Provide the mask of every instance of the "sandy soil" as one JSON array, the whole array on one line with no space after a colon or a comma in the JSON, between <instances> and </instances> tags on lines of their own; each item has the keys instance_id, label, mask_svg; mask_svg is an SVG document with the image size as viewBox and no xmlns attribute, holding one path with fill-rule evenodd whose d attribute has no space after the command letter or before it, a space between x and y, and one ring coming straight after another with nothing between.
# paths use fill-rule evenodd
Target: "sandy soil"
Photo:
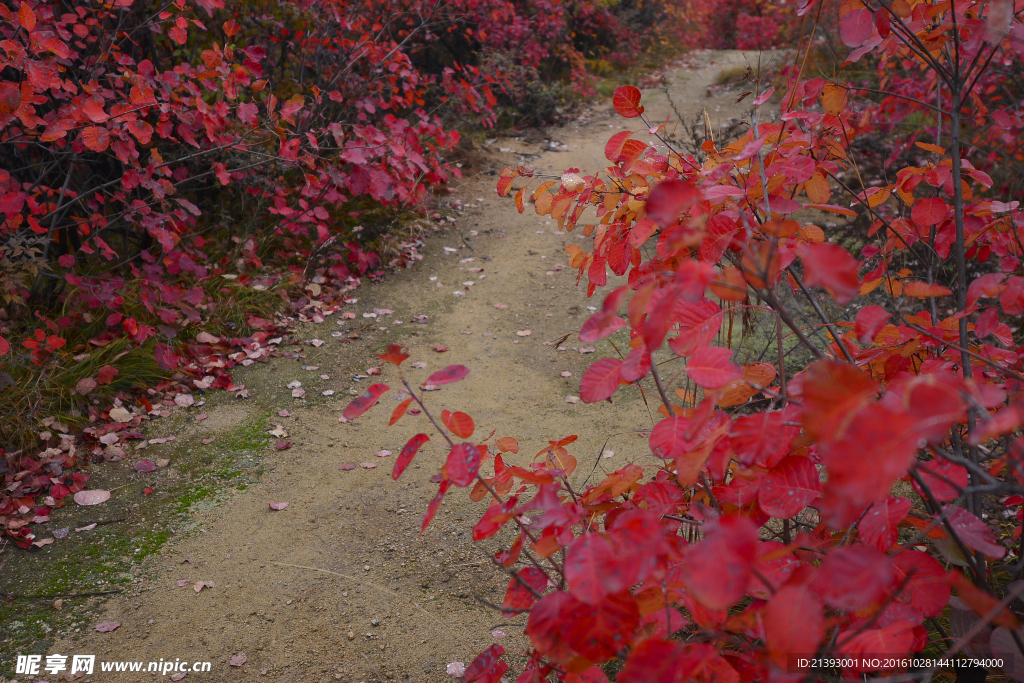
<instances>
[{"instance_id":1,"label":"sandy soil","mask_svg":"<svg viewBox=\"0 0 1024 683\"><path fill-rule=\"evenodd\" d=\"M569 403L584 369L599 355L614 353L608 344L598 344L596 354L584 354L574 333L559 351L551 343L577 330L601 299L587 300L571 269L555 269L566 262L565 246L582 238L580 232L558 233L556 224L495 197L493 176L478 162L454 195L470 206L450 232L431 241L417 266L361 290L346 329L360 329L361 338L345 345L331 335L338 315L299 334L328 342L297 361L280 359L248 369L235 377L256 391L278 391L290 417L271 416L261 430L280 423L295 446L279 453L268 450L262 480L196 512L196 528L151 557L132 591L107 601L102 620L122 622L115 632L95 633L93 625L57 640L51 652L93 653L102 661L210 660L212 672L188 675L187 681L445 681L447 662L468 662L495 641L511 652L522 650L522 620L507 620L475 599L476 595L500 604L508 580L491 566L488 556L508 542L503 534L484 544L472 544L470 531L486 504L470 502L467 489L452 492L428 532L419 535L422 514L437 487L429 482L447 454L437 439L427 444L398 483L389 477L395 456L410 436L429 427L423 416L407 416L394 427L387 427L396 391L352 424L338 423L350 392L374 380L401 387L396 369L384 363L383 376L351 382L348 377L383 364L374 356L387 342L406 344L413 356L402 366L413 384L451 362L471 368L469 378L427 396L430 409L464 410L475 418L477 436L515 436L522 448L512 461L523 465L551 439L580 434L570 451L579 459L574 485L648 455L645 435L631 431L651 427L651 415L638 391L619 391L612 404ZM543 172L601 168L606 138L629 123L601 105L582 120L545 134L560 144L502 139L486 147L495 168L524 159ZM729 91L708 97L707 87L724 70L747 64L741 53L705 53L670 77L677 106L688 116L707 108L712 120L742 114ZM178 432L178 448L246 422L246 402L209 401L209 419ZM664 120L670 111L661 93L651 92L643 100L654 120ZM121 681L152 680L152 674L97 674L88 680ZM317 400L291 399L285 384L297 378ZM228 658L241 651L247 656L244 666L229 666ZM361 317L376 307L394 310L375 319ZM345 462L376 464L375 468L338 469ZM286 510L270 511L269 501L288 501ZM427 325L412 324L412 315L427 313ZM197 581L213 581L214 587L195 592ZM498 642L491 633L498 628L508 635ZM318 395L326 389L337 390L328 400ZM375 457L384 448L395 455ZM408 367L419 360L426 369Z\"/></svg>"}]
</instances>

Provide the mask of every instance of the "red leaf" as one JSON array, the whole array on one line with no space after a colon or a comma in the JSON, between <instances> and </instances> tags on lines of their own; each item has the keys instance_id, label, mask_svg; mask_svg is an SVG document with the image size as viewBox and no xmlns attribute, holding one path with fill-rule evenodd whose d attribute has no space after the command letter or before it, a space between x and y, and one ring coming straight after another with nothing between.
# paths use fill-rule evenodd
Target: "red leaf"
<instances>
[{"instance_id":1,"label":"red leaf","mask_svg":"<svg viewBox=\"0 0 1024 683\"><path fill-rule=\"evenodd\" d=\"M665 228L676 224L681 213L700 200L700 192L694 183L677 180L666 180L659 183L651 190L647 202L647 216L661 227Z\"/></svg>"},{"instance_id":2,"label":"red leaf","mask_svg":"<svg viewBox=\"0 0 1024 683\"><path fill-rule=\"evenodd\" d=\"M630 138L632 131L625 130L615 134L606 142L605 151L606 158L614 163L618 163L625 142Z\"/></svg>"},{"instance_id":3,"label":"red leaf","mask_svg":"<svg viewBox=\"0 0 1024 683\"><path fill-rule=\"evenodd\" d=\"M594 605L579 603L565 615L566 624L565 635L566 642L573 650L592 662L601 662L609 660L631 643L631 636L639 624L640 616L635 598L627 590L607 597Z\"/></svg>"},{"instance_id":4,"label":"red leaf","mask_svg":"<svg viewBox=\"0 0 1024 683\"><path fill-rule=\"evenodd\" d=\"M804 283L809 286L822 286L840 305L844 305L859 294L858 262L846 249L838 245L824 242L816 244L806 244L799 247L798 252L804 263Z\"/></svg>"},{"instance_id":5,"label":"red leaf","mask_svg":"<svg viewBox=\"0 0 1024 683\"><path fill-rule=\"evenodd\" d=\"M568 662L576 656L565 641L565 616L581 603L564 591L556 591L543 597L531 610L525 631L539 653L557 662Z\"/></svg>"},{"instance_id":6,"label":"red leaf","mask_svg":"<svg viewBox=\"0 0 1024 683\"><path fill-rule=\"evenodd\" d=\"M494 443L499 452L510 452L518 454L519 450L519 446L517 440L512 437L501 437Z\"/></svg>"},{"instance_id":7,"label":"red leaf","mask_svg":"<svg viewBox=\"0 0 1024 683\"><path fill-rule=\"evenodd\" d=\"M81 107L82 111L89 119L95 123L102 123L106 121L110 118L103 108L103 101L98 97L88 99Z\"/></svg>"},{"instance_id":8,"label":"red leaf","mask_svg":"<svg viewBox=\"0 0 1024 683\"><path fill-rule=\"evenodd\" d=\"M690 549L685 557L683 575L688 590L696 600L709 610L726 609L743 598L747 591L751 576L751 571L758 554L758 529L749 518L732 515L722 517L714 523L705 525L706 537Z\"/></svg>"},{"instance_id":9,"label":"red leaf","mask_svg":"<svg viewBox=\"0 0 1024 683\"><path fill-rule=\"evenodd\" d=\"M628 382L633 382L646 376L650 369L651 365L651 355L645 346L641 345L628 353L620 369L620 380Z\"/></svg>"},{"instance_id":10,"label":"red leaf","mask_svg":"<svg viewBox=\"0 0 1024 683\"><path fill-rule=\"evenodd\" d=\"M784 457L788 455L793 438L797 435L799 428L786 425L786 417L782 411L763 411L737 418L730 427L729 432L731 443L741 463L746 466L755 465L768 468L774 467Z\"/></svg>"},{"instance_id":11,"label":"red leaf","mask_svg":"<svg viewBox=\"0 0 1024 683\"><path fill-rule=\"evenodd\" d=\"M98 370L96 380L99 385L111 384L119 373L117 369L109 365L105 365Z\"/></svg>"},{"instance_id":12,"label":"red leaf","mask_svg":"<svg viewBox=\"0 0 1024 683\"><path fill-rule=\"evenodd\" d=\"M869 9L860 8L849 12L840 18L839 26L841 39L848 47L857 48L864 44L874 31L874 15Z\"/></svg>"},{"instance_id":13,"label":"red leaf","mask_svg":"<svg viewBox=\"0 0 1024 683\"><path fill-rule=\"evenodd\" d=\"M406 351L404 347L399 345L389 345L384 354L377 354L377 357L387 362L399 365L410 356Z\"/></svg>"},{"instance_id":14,"label":"red leaf","mask_svg":"<svg viewBox=\"0 0 1024 683\"><path fill-rule=\"evenodd\" d=\"M824 632L824 616L822 603L803 586L784 586L776 592L763 612L763 628L769 653L778 666L786 668L789 653L812 653L816 651Z\"/></svg>"},{"instance_id":15,"label":"red leaf","mask_svg":"<svg viewBox=\"0 0 1024 683\"><path fill-rule=\"evenodd\" d=\"M474 526L472 536L474 541L484 540L493 536L511 519L515 516L515 512L518 502L518 496L513 496L504 502L492 501L488 509L478 523Z\"/></svg>"},{"instance_id":16,"label":"red leaf","mask_svg":"<svg viewBox=\"0 0 1024 683\"><path fill-rule=\"evenodd\" d=\"M869 546L843 546L831 551L824 559L810 586L829 607L853 611L862 609L881 601L896 575L890 558Z\"/></svg>"},{"instance_id":17,"label":"red leaf","mask_svg":"<svg viewBox=\"0 0 1024 683\"><path fill-rule=\"evenodd\" d=\"M443 409L442 414L442 424L452 432L456 436L462 439L467 439L473 434L475 427L473 420L468 414L457 411L453 413Z\"/></svg>"},{"instance_id":18,"label":"red leaf","mask_svg":"<svg viewBox=\"0 0 1024 683\"><path fill-rule=\"evenodd\" d=\"M443 499L447 491L450 488L451 482L446 480L440 483L438 492L429 504L425 514L421 529L421 534L428 526L436 514Z\"/></svg>"},{"instance_id":19,"label":"red leaf","mask_svg":"<svg viewBox=\"0 0 1024 683\"><path fill-rule=\"evenodd\" d=\"M27 0L22 0L18 13L18 19L19 23L26 31L31 32L33 31L36 25L36 16Z\"/></svg>"},{"instance_id":20,"label":"red leaf","mask_svg":"<svg viewBox=\"0 0 1024 683\"><path fill-rule=\"evenodd\" d=\"M161 368L167 371L172 371L176 370L180 363L180 358L164 343L156 342L154 355L157 363Z\"/></svg>"},{"instance_id":21,"label":"red leaf","mask_svg":"<svg viewBox=\"0 0 1024 683\"><path fill-rule=\"evenodd\" d=\"M580 330L579 337L580 341L586 343L593 343L612 334L625 326L625 321L617 315L598 312L591 316L583 325Z\"/></svg>"},{"instance_id":22,"label":"red leaf","mask_svg":"<svg viewBox=\"0 0 1024 683\"><path fill-rule=\"evenodd\" d=\"M706 347L697 351L688 362L685 370L688 376L699 386L706 389L715 389L720 388L732 381L743 377L741 368L729 360L732 355L732 350L720 347Z\"/></svg>"},{"instance_id":23,"label":"red leaf","mask_svg":"<svg viewBox=\"0 0 1024 683\"><path fill-rule=\"evenodd\" d=\"M614 92L613 97L613 107L618 114L626 118L632 118L639 117L644 111L644 107L640 105L641 93L639 89L633 86L618 86Z\"/></svg>"},{"instance_id":24,"label":"red leaf","mask_svg":"<svg viewBox=\"0 0 1024 683\"><path fill-rule=\"evenodd\" d=\"M969 483L969 476L967 470L963 466L944 460L935 460L917 464L917 472L937 501L944 502L957 498ZM912 484L915 491L924 498L925 494L915 479Z\"/></svg>"},{"instance_id":25,"label":"red leaf","mask_svg":"<svg viewBox=\"0 0 1024 683\"><path fill-rule=\"evenodd\" d=\"M946 204L944 200L938 197L920 199L915 202L911 212L911 217L915 224L920 228L928 228L941 222L946 219L950 212L950 207Z\"/></svg>"},{"instance_id":26,"label":"red leaf","mask_svg":"<svg viewBox=\"0 0 1024 683\"><path fill-rule=\"evenodd\" d=\"M595 534L587 534L574 542L567 552L564 569L567 582L572 593L578 600L590 605L597 604L609 594L617 593L627 588L633 583L631 577L608 570L616 565L616 555L608 541L602 536Z\"/></svg>"},{"instance_id":27,"label":"red leaf","mask_svg":"<svg viewBox=\"0 0 1024 683\"><path fill-rule=\"evenodd\" d=\"M477 656L464 673L462 680L466 683L493 683L499 680L504 673L508 671L509 666L499 659L505 652L504 648L499 645L495 644Z\"/></svg>"},{"instance_id":28,"label":"red leaf","mask_svg":"<svg viewBox=\"0 0 1024 683\"><path fill-rule=\"evenodd\" d=\"M906 498L896 498L891 496L886 500L872 505L864 515L857 526L860 536L864 542L883 552L888 551L895 543L898 537L898 525L907 515L912 506L912 502Z\"/></svg>"},{"instance_id":29,"label":"red leaf","mask_svg":"<svg viewBox=\"0 0 1024 683\"><path fill-rule=\"evenodd\" d=\"M837 652L848 655L867 655L881 653L888 655L905 655L910 651L913 640L913 631L904 624L899 624L883 628L867 629L854 635L855 629L849 634L841 633L839 637L840 645ZM853 671L864 670L863 665L855 665L848 670ZM853 662L863 661L863 657L854 657Z\"/></svg>"},{"instance_id":30,"label":"red leaf","mask_svg":"<svg viewBox=\"0 0 1024 683\"><path fill-rule=\"evenodd\" d=\"M469 443L461 443L454 446L448 454L446 464L447 478L451 483L461 487L468 486L475 478L481 462L482 456L476 445Z\"/></svg>"},{"instance_id":31,"label":"red leaf","mask_svg":"<svg viewBox=\"0 0 1024 683\"><path fill-rule=\"evenodd\" d=\"M669 340L669 345L676 354L682 356L692 355L697 350L708 345L719 332L723 319L723 312L717 304L709 300L705 299L697 302L680 301L674 313L674 319L679 325L679 333L677 337Z\"/></svg>"},{"instance_id":32,"label":"red leaf","mask_svg":"<svg viewBox=\"0 0 1024 683\"><path fill-rule=\"evenodd\" d=\"M8 341L4 337L0 336L0 356L5 355L10 352L10 345Z\"/></svg>"},{"instance_id":33,"label":"red leaf","mask_svg":"<svg viewBox=\"0 0 1024 683\"><path fill-rule=\"evenodd\" d=\"M791 456L785 458L765 475L759 493L759 506L767 514L778 519L790 519L819 497L821 490L818 471L808 458L799 456Z\"/></svg>"},{"instance_id":34,"label":"red leaf","mask_svg":"<svg viewBox=\"0 0 1024 683\"><path fill-rule=\"evenodd\" d=\"M534 595L526 586L528 586L538 593L542 593L547 586L548 578L542 571L533 567L528 567L518 571L518 581L514 578L510 579L502 609L506 610L505 616L513 616L513 612L529 609L537 599Z\"/></svg>"},{"instance_id":35,"label":"red leaf","mask_svg":"<svg viewBox=\"0 0 1024 683\"><path fill-rule=\"evenodd\" d=\"M682 648L678 644L658 639L649 639L644 641L635 648L628 658L622 670L616 678L617 683L674 683L678 680L685 680L681 677L677 678L677 671L682 652Z\"/></svg>"},{"instance_id":36,"label":"red leaf","mask_svg":"<svg viewBox=\"0 0 1024 683\"><path fill-rule=\"evenodd\" d=\"M387 385L380 383L376 383L369 386L366 392L361 396L353 400L344 410L343 415L346 420L352 420L365 412L374 405L382 394L390 389Z\"/></svg>"},{"instance_id":37,"label":"red leaf","mask_svg":"<svg viewBox=\"0 0 1024 683\"><path fill-rule=\"evenodd\" d=\"M91 126L82 129L81 136L82 141L86 148L94 152L100 153L105 151L109 147L110 141L109 131L105 127Z\"/></svg>"},{"instance_id":38,"label":"red leaf","mask_svg":"<svg viewBox=\"0 0 1024 683\"><path fill-rule=\"evenodd\" d=\"M619 385L621 360L612 358L602 358L594 363L585 371L580 384L580 398L585 403L591 403L603 400L613 395Z\"/></svg>"},{"instance_id":39,"label":"red leaf","mask_svg":"<svg viewBox=\"0 0 1024 683\"><path fill-rule=\"evenodd\" d=\"M396 407L389 421L389 426L394 425L405 413L411 403L414 399L410 398L405 400Z\"/></svg>"},{"instance_id":40,"label":"red leaf","mask_svg":"<svg viewBox=\"0 0 1024 683\"><path fill-rule=\"evenodd\" d=\"M906 550L892 557L895 570L895 581L898 585L902 584L906 576L910 575L910 579L896 600L909 605L927 617L939 615L948 603L951 592L951 588L945 577L946 573L939 562L925 552Z\"/></svg>"},{"instance_id":41,"label":"red leaf","mask_svg":"<svg viewBox=\"0 0 1024 683\"><path fill-rule=\"evenodd\" d=\"M438 386L456 382L466 377L469 373L469 369L461 365L450 365L445 368L432 374L423 384Z\"/></svg>"},{"instance_id":42,"label":"red leaf","mask_svg":"<svg viewBox=\"0 0 1024 683\"><path fill-rule=\"evenodd\" d=\"M867 344L873 342L881 330L890 318L890 314L882 307L875 305L870 305L864 307L857 313L854 330L858 340L862 344Z\"/></svg>"},{"instance_id":43,"label":"red leaf","mask_svg":"<svg viewBox=\"0 0 1024 683\"><path fill-rule=\"evenodd\" d=\"M398 457L394 466L392 474L393 480L397 480L411 462L416 454L419 448L430 439L426 434L420 433L411 438L403 448Z\"/></svg>"},{"instance_id":44,"label":"red leaf","mask_svg":"<svg viewBox=\"0 0 1024 683\"><path fill-rule=\"evenodd\" d=\"M1006 554L1006 548L999 544L992 529L983 521L962 507L950 504L943 507L943 511L952 528L965 545L982 553L991 559L1002 559Z\"/></svg>"}]
</instances>

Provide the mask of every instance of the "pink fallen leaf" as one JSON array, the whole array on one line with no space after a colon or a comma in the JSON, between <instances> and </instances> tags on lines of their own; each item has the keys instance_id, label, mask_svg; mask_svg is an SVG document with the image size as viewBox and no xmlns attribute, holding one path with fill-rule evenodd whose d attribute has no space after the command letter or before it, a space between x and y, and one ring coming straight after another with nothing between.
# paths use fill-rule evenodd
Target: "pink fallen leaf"
<instances>
[{"instance_id":1,"label":"pink fallen leaf","mask_svg":"<svg viewBox=\"0 0 1024 683\"><path fill-rule=\"evenodd\" d=\"M240 667L247 662L247 657L245 653L240 651L235 654L229 659L229 665L235 667Z\"/></svg>"},{"instance_id":2,"label":"pink fallen leaf","mask_svg":"<svg viewBox=\"0 0 1024 683\"><path fill-rule=\"evenodd\" d=\"M203 413L205 414L200 414L195 416L195 420L197 421L201 421L206 420L209 416L210 415Z\"/></svg>"},{"instance_id":3,"label":"pink fallen leaf","mask_svg":"<svg viewBox=\"0 0 1024 683\"><path fill-rule=\"evenodd\" d=\"M289 503L287 502L270 502L269 507L273 510L283 510L288 507Z\"/></svg>"},{"instance_id":4,"label":"pink fallen leaf","mask_svg":"<svg viewBox=\"0 0 1024 683\"><path fill-rule=\"evenodd\" d=\"M410 365L414 368L420 369L424 369L428 367L427 363L423 362L414 362Z\"/></svg>"},{"instance_id":5,"label":"pink fallen leaf","mask_svg":"<svg viewBox=\"0 0 1024 683\"><path fill-rule=\"evenodd\" d=\"M360 463L360 466L367 469L371 469L376 467L377 466L375 463L363 462L364 463Z\"/></svg>"},{"instance_id":6,"label":"pink fallen leaf","mask_svg":"<svg viewBox=\"0 0 1024 683\"><path fill-rule=\"evenodd\" d=\"M165 459L155 459L155 463L158 468L162 468L167 467L170 463L170 459L163 458Z\"/></svg>"},{"instance_id":7,"label":"pink fallen leaf","mask_svg":"<svg viewBox=\"0 0 1024 683\"><path fill-rule=\"evenodd\" d=\"M516 332L517 336L522 337L530 336L532 334L531 330L521 330Z\"/></svg>"},{"instance_id":8,"label":"pink fallen leaf","mask_svg":"<svg viewBox=\"0 0 1024 683\"><path fill-rule=\"evenodd\" d=\"M502 639L506 638L506 634L503 631L499 630L495 630L490 634L496 639Z\"/></svg>"},{"instance_id":9,"label":"pink fallen leaf","mask_svg":"<svg viewBox=\"0 0 1024 683\"><path fill-rule=\"evenodd\" d=\"M561 378L562 377L571 377L572 375L572 373L568 371L564 371L560 373Z\"/></svg>"},{"instance_id":10,"label":"pink fallen leaf","mask_svg":"<svg viewBox=\"0 0 1024 683\"><path fill-rule=\"evenodd\" d=\"M378 457L387 457L393 454L390 450L381 450L377 452L374 454Z\"/></svg>"},{"instance_id":11,"label":"pink fallen leaf","mask_svg":"<svg viewBox=\"0 0 1024 683\"><path fill-rule=\"evenodd\" d=\"M98 524L94 523L84 527L78 528L75 529L76 532L80 532L87 531L94 529L97 525Z\"/></svg>"},{"instance_id":12,"label":"pink fallen leaf","mask_svg":"<svg viewBox=\"0 0 1024 683\"><path fill-rule=\"evenodd\" d=\"M276 450L280 451L290 449L292 445L292 442L282 440L278 440L275 445Z\"/></svg>"},{"instance_id":13,"label":"pink fallen leaf","mask_svg":"<svg viewBox=\"0 0 1024 683\"><path fill-rule=\"evenodd\" d=\"M178 587L184 587L188 584L188 580L179 580L176 582Z\"/></svg>"},{"instance_id":14,"label":"pink fallen leaf","mask_svg":"<svg viewBox=\"0 0 1024 683\"><path fill-rule=\"evenodd\" d=\"M505 304L498 303L493 305L495 309L507 309L509 305Z\"/></svg>"},{"instance_id":15,"label":"pink fallen leaf","mask_svg":"<svg viewBox=\"0 0 1024 683\"><path fill-rule=\"evenodd\" d=\"M372 376L381 375L381 367L371 367L366 370L367 376Z\"/></svg>"},{"instance_id":16,"label":"pink fallen leaf","mask_svg":"<svg viewBox=\"0 0 1024 683\"><path fill-rule=\"evenodd\" d=\"M351 462L347 462L339 466L339 470L348 471L352 470L356 468L356 463Z\"/></svg>"},{"instance_id":17,"label":"pink fallen leaf","mask_svg":"<svg viewBox=\"0 0 1024 683\"><path fill-rule=\"evenodd\" d=\"M204 445L208 445L214 442L214 438L207 438L202 440L202 444Z\"/></svg>"},{"instance_id":18,"label":"pink fallen leaf","mask_svg":"<svg viewBox=\"0 0 1024 683\"><path fill-rule=\"evenodd\" d=\"M139 472L146 473L153 472L156 468L156 464L149 460L143 460L134 464L134 469Z\"/></svg>"},{"instance_id":19,"label":"pink fallen leaf","mask_svg":"<svg viewBox=\"0 0 1024 683\"><path fill-rule=\"evenodd\" d=\"M121 626L120 622L106 621L97 625L94 629L96 631L102 633L110 632L115 630Z\"/></svg>"},{"instance_id":20,"label":"pink fallen leaf","mask_svg":"<svg viewBox=\"0 0 1024 683\"><path fill-rule=\"evenodd\" d=\"M196 341L202 344L212 344L220 342L220 338L204 331L199 333L196 337Z\"/></svg>"},{"instance_id":21,"label":"pink fallen leaf","mask_svg":"<svg viewBox=\"0 0 1024 683\"><path fill-rule=\"evenodd\" d=\"M447 346L439 345L434 345L434 350L439 353L447 352L449 350Z\"/></svg>"},{"instance_id":22,"label":"pink fallen leaf","mask_svg":"<svg viewBox=\"0 0 1024 683\"><path fill-rule=\"evenodd\" d=\"M323 340L317 339L312 339L310 342L313 346L318 348L326 343Z\"/></svg>"},{"instance_id":23,"label":"pink fallen leaf","mask_svg":"<svg viewBox=\"0 0 1024 683\"><path fill-rule=\"evenodd\" d=\"M192 406L195 402L194 397L190 394L179 393L174 396L174 402L177 406L182 407L187 407Z\"/></svg>"},{"instance_id":24,"label":"pink fallen leaf","mask_svg":"<svg viewBox=\"0 0 1024 683\"><path fill-rule=\"evenodd\" d=\"M94 490L80 491L74 495L74 499L77 504L85 506L96 505L107 501L111 496L110 491L99 489Z\"/></svg>"},{"instance_id":25,"label":"pink fallen leaf","mask_svg":"<svg viewBox=\"0 0 1024 683\"><path fill-rule=\"evenodd\" d=\"M466 668L464 663L456 661L447 664L446 671L448 675L459 678L463 676Z\"/></svg>"},{"instance_id":26,"label":"pink fallen leaf","mask_svg":"<svg viewBox=\"0 0 1024 683\"><path fill-rule=\"evenodd\" d=\"M594 353L596 352L596 348L594 347L580 347L579 350L580 354Z\"/></svg>"},{"instance_id":27,"label":"pink fallen leaf","mask_svg":"<svg viewBox=\"0 0 1024 683\"><path fill-rule=\"evenodd\" d=\"M215 587L214 581L199 581L194 584L193 588L195 592L199 593L205 588L211 588Z\"/></svg>"},{"instance_id":28,"label":"pink fallen leaf","mask_svg":"<svg viewBox=\"0 0 1024 683\"><path fill-rule=\"evenodd\" d=\"M169 677L169 680L175 683L179 682L187 677L188 673L186 670L185 672L181 672L174 674Z\"/></svg>"},{"instance_id":29,"label":"pink fallen leaf","mask_svg":"<svg viewBox=\"0 0 1024 683\"><path fill-rule=\"evenodd\" d=\"M278 415L283 418L285 417L289 417L290 415L289 411L285 409L281 409L283 410L278 411Z\"/></svg>"},{"instance_id":30,"label":"pink fallen leaf","mask_svg":"<svg viewBox=\"0 0 1024 683\"><path fill-rule=\"evenodd\" d=\"M37 547L41 547L53 543L54 539L51 537L47 538L37 541L33 541L33 545Z\"/></svg>"},{"instance_id":31,"label":"pink fallen leaf","mask_svg":"<svg viewBox=\"0 0 1024 683\"><path fill-rule=\"evenodd\" d=\"M304 389L300 388L292 389L291 395L295 398L300 398L304 397L306 393Z\"/></svg>"}]
</instances>

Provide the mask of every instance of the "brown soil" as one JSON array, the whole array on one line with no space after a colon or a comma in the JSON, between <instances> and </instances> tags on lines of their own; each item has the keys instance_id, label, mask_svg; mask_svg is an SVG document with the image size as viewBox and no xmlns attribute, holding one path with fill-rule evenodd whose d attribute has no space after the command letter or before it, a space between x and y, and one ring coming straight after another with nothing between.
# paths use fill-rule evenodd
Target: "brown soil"
<instances>
[{"instance_id":1,"label":"brown soil","mask_svg":"<svg viewBox=\"0 0 1024 683\"><path fill-rule=\"evenodd\" d=\"M547 134L561 145L502 139L489 145L454 195L468 206L451 232L431 240L417 266L357 291L356 318L337 328L338 314L300 331L300 338L326 340L321 348L305 347L305 358L258 364L234 376L254 394L250 402L210 397L203 408L188 408L149 436L178 435L175 443L151 447L145 457L165 457L200 447L200 440L239 427L259 405L274 407L257 416L261 432L281 423L294 445L289 451L265 451L263 478L243 491L232 490L194 513L195 526L146 560L131 591L109 599L94 622L58 637L49 652L94 653L99 661L210 660L212 673L188 675L187 681L445 681L448 662L470 663L477 653L497 641L513 654L523 650L522 618L507 620L474 596L500 603L508 580L490 565L489 554L509 543L506 535L474 545L470 532L486 505L469 501L468 490L453 490L429 530L419 535L423 512L437 488L428 479L438 471L447 452L439 438L429 442L397 483L389 477L396 455L413 433L432 432L424 416L405 416L395 427L387 427L397 392L351 424L338 423L352 386L360 393L370 380L401 387L397 370L374 357L387 342L405 344L413 356L402 366L414 386L448 363L464 364L472 371L467 379L427 395L428 406L439 413L442 407L469 412L477 424L476 438L514 436L522 447L512 462L524 465L550 439L580 434L570 451L579 459L573 486L649 455L645 434L629 431L651 427L653 410L635 390L618 392L612 404L568 403L584 370L598 355L615 353L608 343L598 343L596 354L583 354L574 333L559 351L550 343L578 330L600 298L588 300L572 269L554 270L566 262L565 245L580 241L580 232L558 234L556 224L527 210L524 216L494 194L495 176L482 167L492 156L495 168L527 159L541 172L558 173L571 166L592 170L604 167L603 146L609 134L630 124L602 105L581 120ZM742 116L733 92L705 95L720 72L747 63L739 52L701 54L671 77L676 105L688 116L707 108L710 117ZM651 92L643 100L653 120L664 120L669 111L661 93ZM97 673L88 680L149 681L152 675ZM358 329L362 338L345 344L329 334L336 329ZM292 399L286 384L298 378L307 390L307 399ZM383 376L351 381L350 376L383 364ZM122 622L114 632L97 633L92 628L101 620ZM238 651L247 654L243 667L229 667L228 659ZM374 469L339 470L345 462L377 464ZM372 320L361 316L376 307L395 311ZM286 510L270 511L269 501L288 501ZM198 593L192 587L198 580L215 582ZM427 325L412 324L412 316L426 313ZM182 477L173 464L160 476ZM204 410L211 417L199 423L190 417ZM491 635L497 628L509 635L500 642ZM425 370L408 367L417 360L429 364ZM292 416L276 417L282 404ZM384 448L395 455L375 457Z\"/></svg>"}]
</instances>

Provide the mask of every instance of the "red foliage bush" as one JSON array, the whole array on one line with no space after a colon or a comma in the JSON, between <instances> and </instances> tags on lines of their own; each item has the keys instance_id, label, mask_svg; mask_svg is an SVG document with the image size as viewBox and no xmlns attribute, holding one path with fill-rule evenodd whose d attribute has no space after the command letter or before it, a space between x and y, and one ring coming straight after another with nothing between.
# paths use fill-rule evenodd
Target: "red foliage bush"
<instances>
[{"instance_id":1,"label":"red foliage bush","mask_svg":"<svg viewBox=\"0 0 1024 683\"><path fill-rule=\"evenodd\" d=\"M623 85L612 98L616 112L639 125L612 137L605 149L610 166L590 175L543 176L527 166L505 168L496 190L572 231L591 208L598 221L584 228L594 246L565 248L592 296L609 283L608 271L626 278L579 331L587 344L628 328L628 352L594 362L581 379L580 399L595 404L648 377L663 404L649 435L650 455L595 482L573 480L575 435L553 439L524 466L510 464L520 445L510 437L471 443L472 432L439 425L407 382L404 387L452 448L424 522L425 528L452 487L473 487L470 497L489 504L473 532L479 541L510 527L510 545L492 559L510 578L502 609L507 616L524 615L531 648L517 682L608 680L605 663L615 660L618 682L806 680L840 668L845 676L907 672L910 680L928 680L964 652L1013 677L1021 643L1021 537L1024 359L1016 334L1024 306L1020 260L1024 252L1016 186L995 184L1017 162L1018 149L985 145L1017 126L1020 85L1008 75L1020 69L1012 4L981 3L870 3L844 2L837 21L848 63L873 59L880 84L806 79L802 67L790 74L775 121L764 106L775 90L756 81L748 129L738 140L679 151L645 115L640 90ZM739 360L721 332L726 315L752 308L774 321L777 361ZM464 680L497 682L509 669L495 645L470 665ZM876 115L900 107L926 123L907 135ZM809 208L855 219L828 234L804 218ZM859 227L868 240L858 258L846 248ZM926 97L929 80L941 90L936 106ZM802 665L817 658L841 658L842 664ZM804 354L786 362L785 340ZM679 359L679 372L663 379L666 364ZM634 132L659 138L657 145L631 139ZM394 348L385 359L400 364L405 357ZM880 144L877 128L893 131Z\"/></svg>"}]
</instances>

